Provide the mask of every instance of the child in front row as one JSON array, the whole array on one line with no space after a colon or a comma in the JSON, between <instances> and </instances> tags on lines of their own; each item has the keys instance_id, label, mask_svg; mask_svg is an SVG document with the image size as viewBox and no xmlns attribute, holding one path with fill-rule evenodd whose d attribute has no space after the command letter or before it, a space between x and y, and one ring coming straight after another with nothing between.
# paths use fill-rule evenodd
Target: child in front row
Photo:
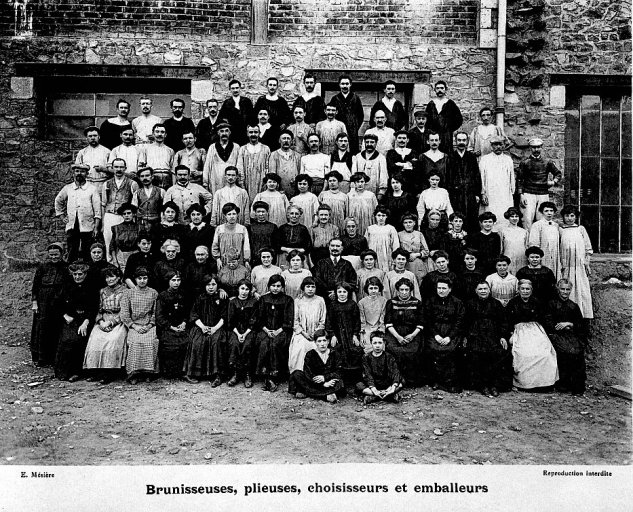
<instances>
[{"instance_id":1,"label":"child in front row","mask_svg":"<svg viewBox=\"0 0 633 512\"><path fill-rule=\"evenodd\" d=\"M389 399L397 403L400 399L399 391L402 389L402 379L395 358L390 354L385 352L385 333L381 331L376 331L371 334L371 341L372 351L363 357L363 380L356 384L356 392L365 396L363 401L365 405L382 400Z\"/></svg>"},{"instance_id":2,"label":"child in front row","mask_svg":"<svg viewBox=\"0 0 633 512\"><path fill-rule=\"evenodd\" d=\"M327 333L322 328L314 332L315 349L307 351L304 362L303 370L296 370L291 374L289 382L289 392L294 394L296 398L304 398L308 397L325 400L331 403L335 403L346 394L342 376L342 360L339 352L330 349Z\"/></svg>"}]
</instances>

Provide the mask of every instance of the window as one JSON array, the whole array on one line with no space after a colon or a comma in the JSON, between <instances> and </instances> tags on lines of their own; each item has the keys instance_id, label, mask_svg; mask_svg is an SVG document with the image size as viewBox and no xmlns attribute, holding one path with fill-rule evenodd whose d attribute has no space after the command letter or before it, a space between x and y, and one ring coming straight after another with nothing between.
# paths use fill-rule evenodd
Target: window
<instances>
[{"instance_id":1,"label":"window","mask_svg":"<svg viewBox=\"0 0 633 512\"><path fill-rule=\"evenodd\" d=\"M611 253L630 252L632 248L631 221L632 207L631 120L631 97L629 89L603 87L599 88L588 88L567 92L566 108L565 165L567 178L566 201L579 207L581 212L581 221L589 233L594 251Z\"/></svg>"},{"instance_id":2,"label":"window","mask_svg":"<svg viewBox=\"0 0 633 512\"><path fill-rule=\"evenodd\" d=\"M83 130L90 125L100 126L105 119L116 116L116 104L120 98L131 103L130 120L140 115L139 100L142 96L149 96L153 102L152 113L164 119L171 117L170 101L175 98L182 98L186 104L185 115L191 118L191 103L190 99L191 81L186 79L141 78L63 77L47 77L39 90L44 91L44 122L42 127L43 137L49 140L67 141L84 140Z\"/></svg>"}]
</instances>

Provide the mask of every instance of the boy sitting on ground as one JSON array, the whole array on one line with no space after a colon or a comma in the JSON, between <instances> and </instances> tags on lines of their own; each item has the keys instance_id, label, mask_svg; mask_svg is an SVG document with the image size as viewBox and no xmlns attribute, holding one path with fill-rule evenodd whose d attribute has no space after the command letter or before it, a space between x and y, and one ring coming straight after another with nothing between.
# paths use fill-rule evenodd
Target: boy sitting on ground
<instances>
[{"instance_id":1,"label":"boy sitting on ground","mask_svg":"<svg viewBox=\"0 0 633 512\"><path fill-rule=\"evenodd\" d=\"M385 352L385 333L381 331L376 331L371 334L370 340L372 351L363 356L363 381L356 384L356 389L358 393L364 395L363 403L366 405L375 402L388 399L397 403L400 401L400 397L399 392L402 388L402 379L395 358L390 354Z\"/></svg>"}]
</instances>

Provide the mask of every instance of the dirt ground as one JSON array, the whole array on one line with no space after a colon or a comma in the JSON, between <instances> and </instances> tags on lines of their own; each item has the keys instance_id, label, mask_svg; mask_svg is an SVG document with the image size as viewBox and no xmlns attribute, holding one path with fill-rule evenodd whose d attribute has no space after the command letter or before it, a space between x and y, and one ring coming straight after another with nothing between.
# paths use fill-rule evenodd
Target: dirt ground
<instances>
[{"instance_id":1,"label":"dirt ground","mask_svg":"<svg viewBox=\"0 0 633 512\"><path fill-rule=\"evenodd\" d=\"M53 380L51 370L32 367L28 347L31 317L28 308L28 284L30 277L26 274L0 276L0 295L3 299L0 315L0 463L18 465L83 465L283 463L376 462L386 463L455 464L631 464L631 402L608 394L607 385L620 384L630 385L631 327L631 288L600 285L594 289L597 313L588 358L589 388L585 396L512 392L492 400L472 391L454 395L423 388L405 391L403 403L366 406L350 397L335 405L308 400L297 400L281 389L273 394L255 388L197 385L164 380L133 386L121 381L106 386L82 381L72 384Z\"/></svg>"}]
</instances>

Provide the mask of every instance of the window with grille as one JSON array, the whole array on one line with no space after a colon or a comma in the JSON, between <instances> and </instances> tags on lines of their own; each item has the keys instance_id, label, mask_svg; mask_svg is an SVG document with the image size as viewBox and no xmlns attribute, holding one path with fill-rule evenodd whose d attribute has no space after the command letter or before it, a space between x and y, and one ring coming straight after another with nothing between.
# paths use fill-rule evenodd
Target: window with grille
<instances>
[{"instance_id":1,"label":"window with grille","mask_svg":"<svg viewBox=\"0 0 633 512\"><path fill-rule=\"evenodd\" d=\"M632 212L631 117L631 90L604 87L579 90L566 92L566 109L565 171L567 176L566 201L579 207L581 212L581 222L588 231L595 252L611 253L630 252L632 248L631 220Z\"/></svg>"}]
</instances>

